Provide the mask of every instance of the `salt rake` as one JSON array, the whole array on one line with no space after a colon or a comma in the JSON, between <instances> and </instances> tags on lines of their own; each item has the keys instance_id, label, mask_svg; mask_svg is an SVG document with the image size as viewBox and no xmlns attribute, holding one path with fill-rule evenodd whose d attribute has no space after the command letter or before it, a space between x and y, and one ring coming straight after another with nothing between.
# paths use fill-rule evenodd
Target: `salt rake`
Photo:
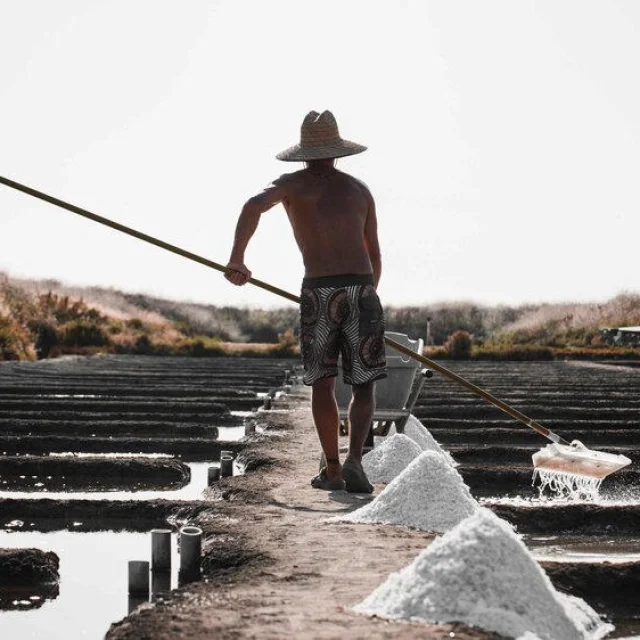
<instances>
[{"instance_id":1,"label":"salt rake","mask_svg":"<svg viewBox=\"0 0 640 640\"><path fill-rule=\"evenodd\" d=\"M592 492L597 490L604 478L630 464L631 460L625 456L590 450L578 441L569 442L479 387L434 361L385 336L386 345L425 365L464 387L525 425L549 439L552 443L533 455L534 479L539 475L543 484L558 492L565 491L571 493ZM227 267L123 225L1 176L0 183L141 240L226 274ZM248 282L291 301L299 303L300 297L255 278L250 278Z\"/></svg>"}]
</instances>

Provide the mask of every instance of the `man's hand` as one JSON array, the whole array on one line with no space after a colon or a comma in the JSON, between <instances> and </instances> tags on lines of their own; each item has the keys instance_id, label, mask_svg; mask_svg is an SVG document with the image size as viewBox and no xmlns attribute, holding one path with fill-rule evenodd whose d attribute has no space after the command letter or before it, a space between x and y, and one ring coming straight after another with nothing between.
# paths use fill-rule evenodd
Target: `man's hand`
<instances>
[{"instance_id":1,"label":"man's hand","mask_svg":"<svg viewBox=\"0 0 640 640\"><path fill-rule=\"evenodd\" d=\"M230 262L226 265L226 269L224 276L228 281L237 286L245 285L252 275L252 272L243 263L235 262Z\"/></svg>"}]
</instances>

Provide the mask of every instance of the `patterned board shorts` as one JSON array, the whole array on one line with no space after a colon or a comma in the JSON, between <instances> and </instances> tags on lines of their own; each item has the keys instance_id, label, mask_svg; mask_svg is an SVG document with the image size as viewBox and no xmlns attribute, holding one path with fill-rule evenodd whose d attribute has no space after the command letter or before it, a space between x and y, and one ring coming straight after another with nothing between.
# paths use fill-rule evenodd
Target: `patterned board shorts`
<instances>
[{"instance_id":1,"label":"patterned board shorts","mask_svg":"<svg viewBox=\"0 0 640 640\"><path fill-rule=\"evenodd\" d=\"M352 385L364 384L387 376L384 343L384 317L383 310L375 289L372 275L344 275L303 279L301 296L301 325L300 340L305 373L303 379L304 384L311 385L319 379L336 376L338 372L338 356L342 355L343 381Z\"/></svg>"}]
</instances>

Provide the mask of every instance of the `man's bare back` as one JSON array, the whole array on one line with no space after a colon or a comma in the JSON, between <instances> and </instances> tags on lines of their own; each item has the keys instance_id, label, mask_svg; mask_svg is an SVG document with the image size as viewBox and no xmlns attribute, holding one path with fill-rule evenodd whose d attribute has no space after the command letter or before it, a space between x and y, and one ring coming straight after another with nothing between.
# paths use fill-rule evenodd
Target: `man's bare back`
<instances>
[{"instance_id":1,"label":"man's bare back","mask_svg":"<svg viewBox=\"0 0 640 640\"><path fill-rule=\"evenodd\" d=\"M234 245L228 265L231 271L226 277L235 284L244 284L250 273L244 264L244 251L257 226L260 215L279 203L283 204L293 229L296 240L302 254L306 277L318 277L342 274L373 274L376 287L380 277L381 265L374 200L365 184L353 177L334 168L333 161L313 161L306 169L281 176L262 192L247 201L239 218Z\"/></svg>"}]
</instances>

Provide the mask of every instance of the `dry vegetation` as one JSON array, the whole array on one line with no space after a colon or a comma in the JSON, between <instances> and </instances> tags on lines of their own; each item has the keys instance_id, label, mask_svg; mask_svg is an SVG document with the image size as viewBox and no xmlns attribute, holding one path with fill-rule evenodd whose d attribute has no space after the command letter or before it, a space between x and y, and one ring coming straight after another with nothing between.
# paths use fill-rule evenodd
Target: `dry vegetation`
<instances>
[{"instance_id":1,"label":"dry vegetation","mask_svg":"<svg viewBox=\"0 0 640 640\"><path fill-rule=\"evenodd\" d=\"M299 314L295 306L271 310L229 307L173 301L111 289L70 287L53 280L38 281L11 279L0 273L0 359L34 359L70 353L92 353L99 352L205 356L218 355L295 356L298 351L296 335ZM640 294L623 293L603 304L578 303L488 307L471 303L452 303L415 307L387 307L387 329L422 337L426 335L427 319L431 318L431 344L427 350L429 355L442 358L549 359L556 357L592 358L640 358L640 349L610 348L601 341L599 329L603 327L640 325Z\"/></svg>"},{"instance_id":2,"label":"dry vegetation","mask_svg":"<svg viewBox=\"0 0 640 640\"><path fill-rule=\"evenodd\" d=\"M0 273L0 360L27 360L69 354L115 353L202 356L239 355L261 357L295 357L298 351L294 329L296 318L295 310L289 314L291 323L279 332L273 327L284 325L271 320L287 314L281 310L269 312L180 303L107 289L66 287L55 281L34 281L10 279Z\"/></svg>"}]
</instances>

